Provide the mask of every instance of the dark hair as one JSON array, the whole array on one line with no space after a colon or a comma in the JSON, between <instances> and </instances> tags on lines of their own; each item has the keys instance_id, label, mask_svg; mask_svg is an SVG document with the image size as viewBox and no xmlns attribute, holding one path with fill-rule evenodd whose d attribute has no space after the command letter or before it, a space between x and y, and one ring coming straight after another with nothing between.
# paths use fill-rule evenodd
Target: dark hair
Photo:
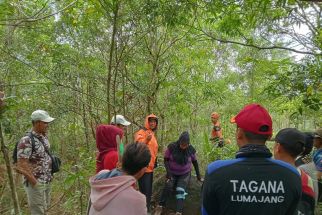
<instances>
[{"instance_id":1,"label":"dark hair","mask_svg":"<svg viewBox=\"0 0 322 215\"><path fill-rule=\"evenodd\" d=\"M158 118L154 117L149 117L148 120L148 122L155 121L158 126Z\"/></svg>"},{"instance_id":2,"label":"dark hair","mask_svg":"<svg viewBox=\"0 0 322 215\"><path fill-rule=\"evenodd\" d=\"M291 144L284 143L286 144L280 143L280 144L283 148L291 157L295 158L303 152L304 146L303 144L297 141L296 141Z\"/></svg>"},{"instance_id":3,"label":"dark hair","mask_svg":"<svg viewBox=\"0 0 322 215\"><path fill-rule=\"evenodd\" d=\"M244 133L246 137L249 141L251 143L255 142L256 143L260 143L265 144L265 142L269 139L270 135L256 134L251 132L245 131L244 132Z\"/></svg>"},{"instance_id":4,"label":"dark hair","mask_svg":"<svg viewBox=\"0 0 322 215\"><path fill-rule=\"evenodd\" d=\"M134 175L149 164L151 157L151 155L149 149L146 144L137 142L136 143L132 143L127 145L124 152L122 160L122 168L126 173L130 175Z\"/></svg>"},{"instance_id":5,"label":"dark hair","mask_svg":"<svg viewBox=\"0 0 322 215\"><path fill-rule=\"evenodd\" d=\"M150 117L149 116L148 121L153 121L154 119L157 123L158 119L159 118L154 117Z\"/></svg>"},{"instance_id":6,"label":"dark hair","mask_svg":"<svg viewBox=\"0 0 322 215\"><path fill-rule=\"evenodd\" d=\"M313 146L313 141L314 137L313 133L309 132L304 132L305 136L304 152L303 150L302 155L303 156L310 154L311 150L312 152Z\"/></svg>"}]
</instances>

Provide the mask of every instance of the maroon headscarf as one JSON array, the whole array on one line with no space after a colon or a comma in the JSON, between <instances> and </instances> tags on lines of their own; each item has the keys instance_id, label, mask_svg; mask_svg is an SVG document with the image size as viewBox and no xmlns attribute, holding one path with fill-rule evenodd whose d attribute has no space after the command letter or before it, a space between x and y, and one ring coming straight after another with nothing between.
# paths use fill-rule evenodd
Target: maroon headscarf
<instances>
[{"instance_id":1,"label":"maroon headscarf","mask_svg":"<svg viewBox=\"0 0 322 215\"><path fill-rule=\"evenodd\" d=\"M111 125L99 125L96 129L96 145L99 152L99 154L97 158L99 160L101 160L102 156L106 153L113 150L116 151L117 151L117 146L116 137L118 134L122 140L123 134L123 130L115 126Z\"/></svg>"}]
</instances>

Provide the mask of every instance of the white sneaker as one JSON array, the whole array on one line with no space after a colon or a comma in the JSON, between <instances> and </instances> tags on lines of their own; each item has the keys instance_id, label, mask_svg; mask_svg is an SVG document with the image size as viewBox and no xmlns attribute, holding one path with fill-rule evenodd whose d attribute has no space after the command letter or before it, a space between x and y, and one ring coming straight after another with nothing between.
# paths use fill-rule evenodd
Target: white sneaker
<instances>
[{"instance_id":1,"label":"white sneaker","mask_svg":"<svg viewBox=\"0 0 322 215\"><path fill-rule=\"evenodd\" d=\"M158 205L155 210L154 213L154 215L161 215L162 213L163 207L159 205Z\"/></svg>"}]
</instances>

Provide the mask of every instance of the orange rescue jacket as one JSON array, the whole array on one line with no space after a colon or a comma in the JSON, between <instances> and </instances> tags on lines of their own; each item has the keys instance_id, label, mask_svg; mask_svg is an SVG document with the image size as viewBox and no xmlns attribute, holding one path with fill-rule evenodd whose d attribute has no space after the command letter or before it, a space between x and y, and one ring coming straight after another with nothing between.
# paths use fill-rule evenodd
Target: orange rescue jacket
<instances>
[{"instance_id":1,"label":"orange rescue jacket","mask_svg":"<svg viewBox=\"0 0 322 215\"><path fill-rule=\"evenodd\" d=\"M147 169L146 172L153 172L155 163L156 161L158 150L158 145L157 140L155 136L153 131L150 129L148 119L151 118L156 118L157 120L157 116L153 114L151 114L147 116L145 120L145 128L141 129L135 133L135 142L141 142L147 144L151 154L151 159ZM151 140L149 141L146 140L149 134L153 135L152 136Z\"/></svg>"},{"instance_id":2,"label":"orange rescue jacket","mask_svg":"<svg viewBox=\"0 0 322 215\"><path fill-rule=\"evenodd\" d=\"M222 139L223 138L222 134L222 130L220 126L220 122L218 120L214 125L213 129L212 130L211 137L214 138L218 138Z\"/></svg>"}]
</instances>

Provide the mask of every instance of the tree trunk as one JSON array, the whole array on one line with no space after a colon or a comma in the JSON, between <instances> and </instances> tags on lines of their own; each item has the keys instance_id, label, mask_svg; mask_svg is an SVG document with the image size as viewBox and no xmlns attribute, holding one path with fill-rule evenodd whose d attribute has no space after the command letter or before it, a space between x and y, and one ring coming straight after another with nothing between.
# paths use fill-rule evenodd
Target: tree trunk
<instances>
[{"instance_id":1,"label":"tree trunk","mask_svg":"<svg viewBox=\"0 0 322 215\"><path fill-rule=\"evenodd\" d=\"M161 135L160 140L159 142L161 147L160 147L159 151L161 151L162 152L165 145L164 143L165 137L166 126L165 123L165 118L163 113L161 113L160 116L159 124L161 124L161 128L160 130L162 131L160 137Z\"/></svg>"},{"instance_id":2,"label":"tree trunk","mask_svg":"<svg viewBox=\"0 0 322 215\"><path fill-rule=\"evenodd\" d=\"M86 117L86 107L84 99L83 101L82 107L83 111L83 117L82 115L83 120L84 130L85 138L85 142L87 151L89 151L89 134L87 122Z\"/></svg>"},{"instance_id":3,"label":"tree trunk","mask_svg":"<svg viewBox=\"0 0 322 215\"><path fill-rule=\"evenodd\" d=\"M117 0L113 11L114 12L113 23L113 27L111 40L111 44L109 58L108 72L107 83L107 100L108 104L107 113L108 121L110 121L111 117L111 111L110 94L111 87L112 71L113 58L114 52L115 40L117 29L118 14L119 8L119 4ZM106 12L108 12L107 10Z\"/></svg>"},{"instance_id":4,"label":"tree trunk","mask_svg":"<svg viewBox=\"0 0 322 215\"><path fill-rule=\"evenodd\" d=\"M16 186L14 180L11 166L7 147L5 146L4 139L2 131L2 126L0 121L0 136L1 150L3 154L6 165L8 177L9 179L9 183L11 191L12 199L13 201L15 214L20 214L20 209L19 205L18 196L16 190ZM0 117L1 119L1 115Z\"/></svg>"},{"instance_id":5,"label":"tree trunk","mask_svg":"<svg viewBox=\"0 0 322 215\"><path fill-rule=\"evenodd\" d=\"M5 104L3 104L2 108L0 105L0 138L1 150L3 154L6 165L9 182L14 208L15 214L21 214L20 211L19 203L15 183L13 176L12 167L11 169L10 159L8 154L8 150L5 144L2 129L2 124L1 124L3 116L2 113L3 109L5 109ZM10 48L12 46L14 37L13 37L16 27L14 26L10 26L11 23L7 22L8 26L5 28L6 32L4 39L4 47ZM0 92L4 89L0 88ZM4 97L4 93L3 96L1 97Z\"/></svg>"}]
</instances>

